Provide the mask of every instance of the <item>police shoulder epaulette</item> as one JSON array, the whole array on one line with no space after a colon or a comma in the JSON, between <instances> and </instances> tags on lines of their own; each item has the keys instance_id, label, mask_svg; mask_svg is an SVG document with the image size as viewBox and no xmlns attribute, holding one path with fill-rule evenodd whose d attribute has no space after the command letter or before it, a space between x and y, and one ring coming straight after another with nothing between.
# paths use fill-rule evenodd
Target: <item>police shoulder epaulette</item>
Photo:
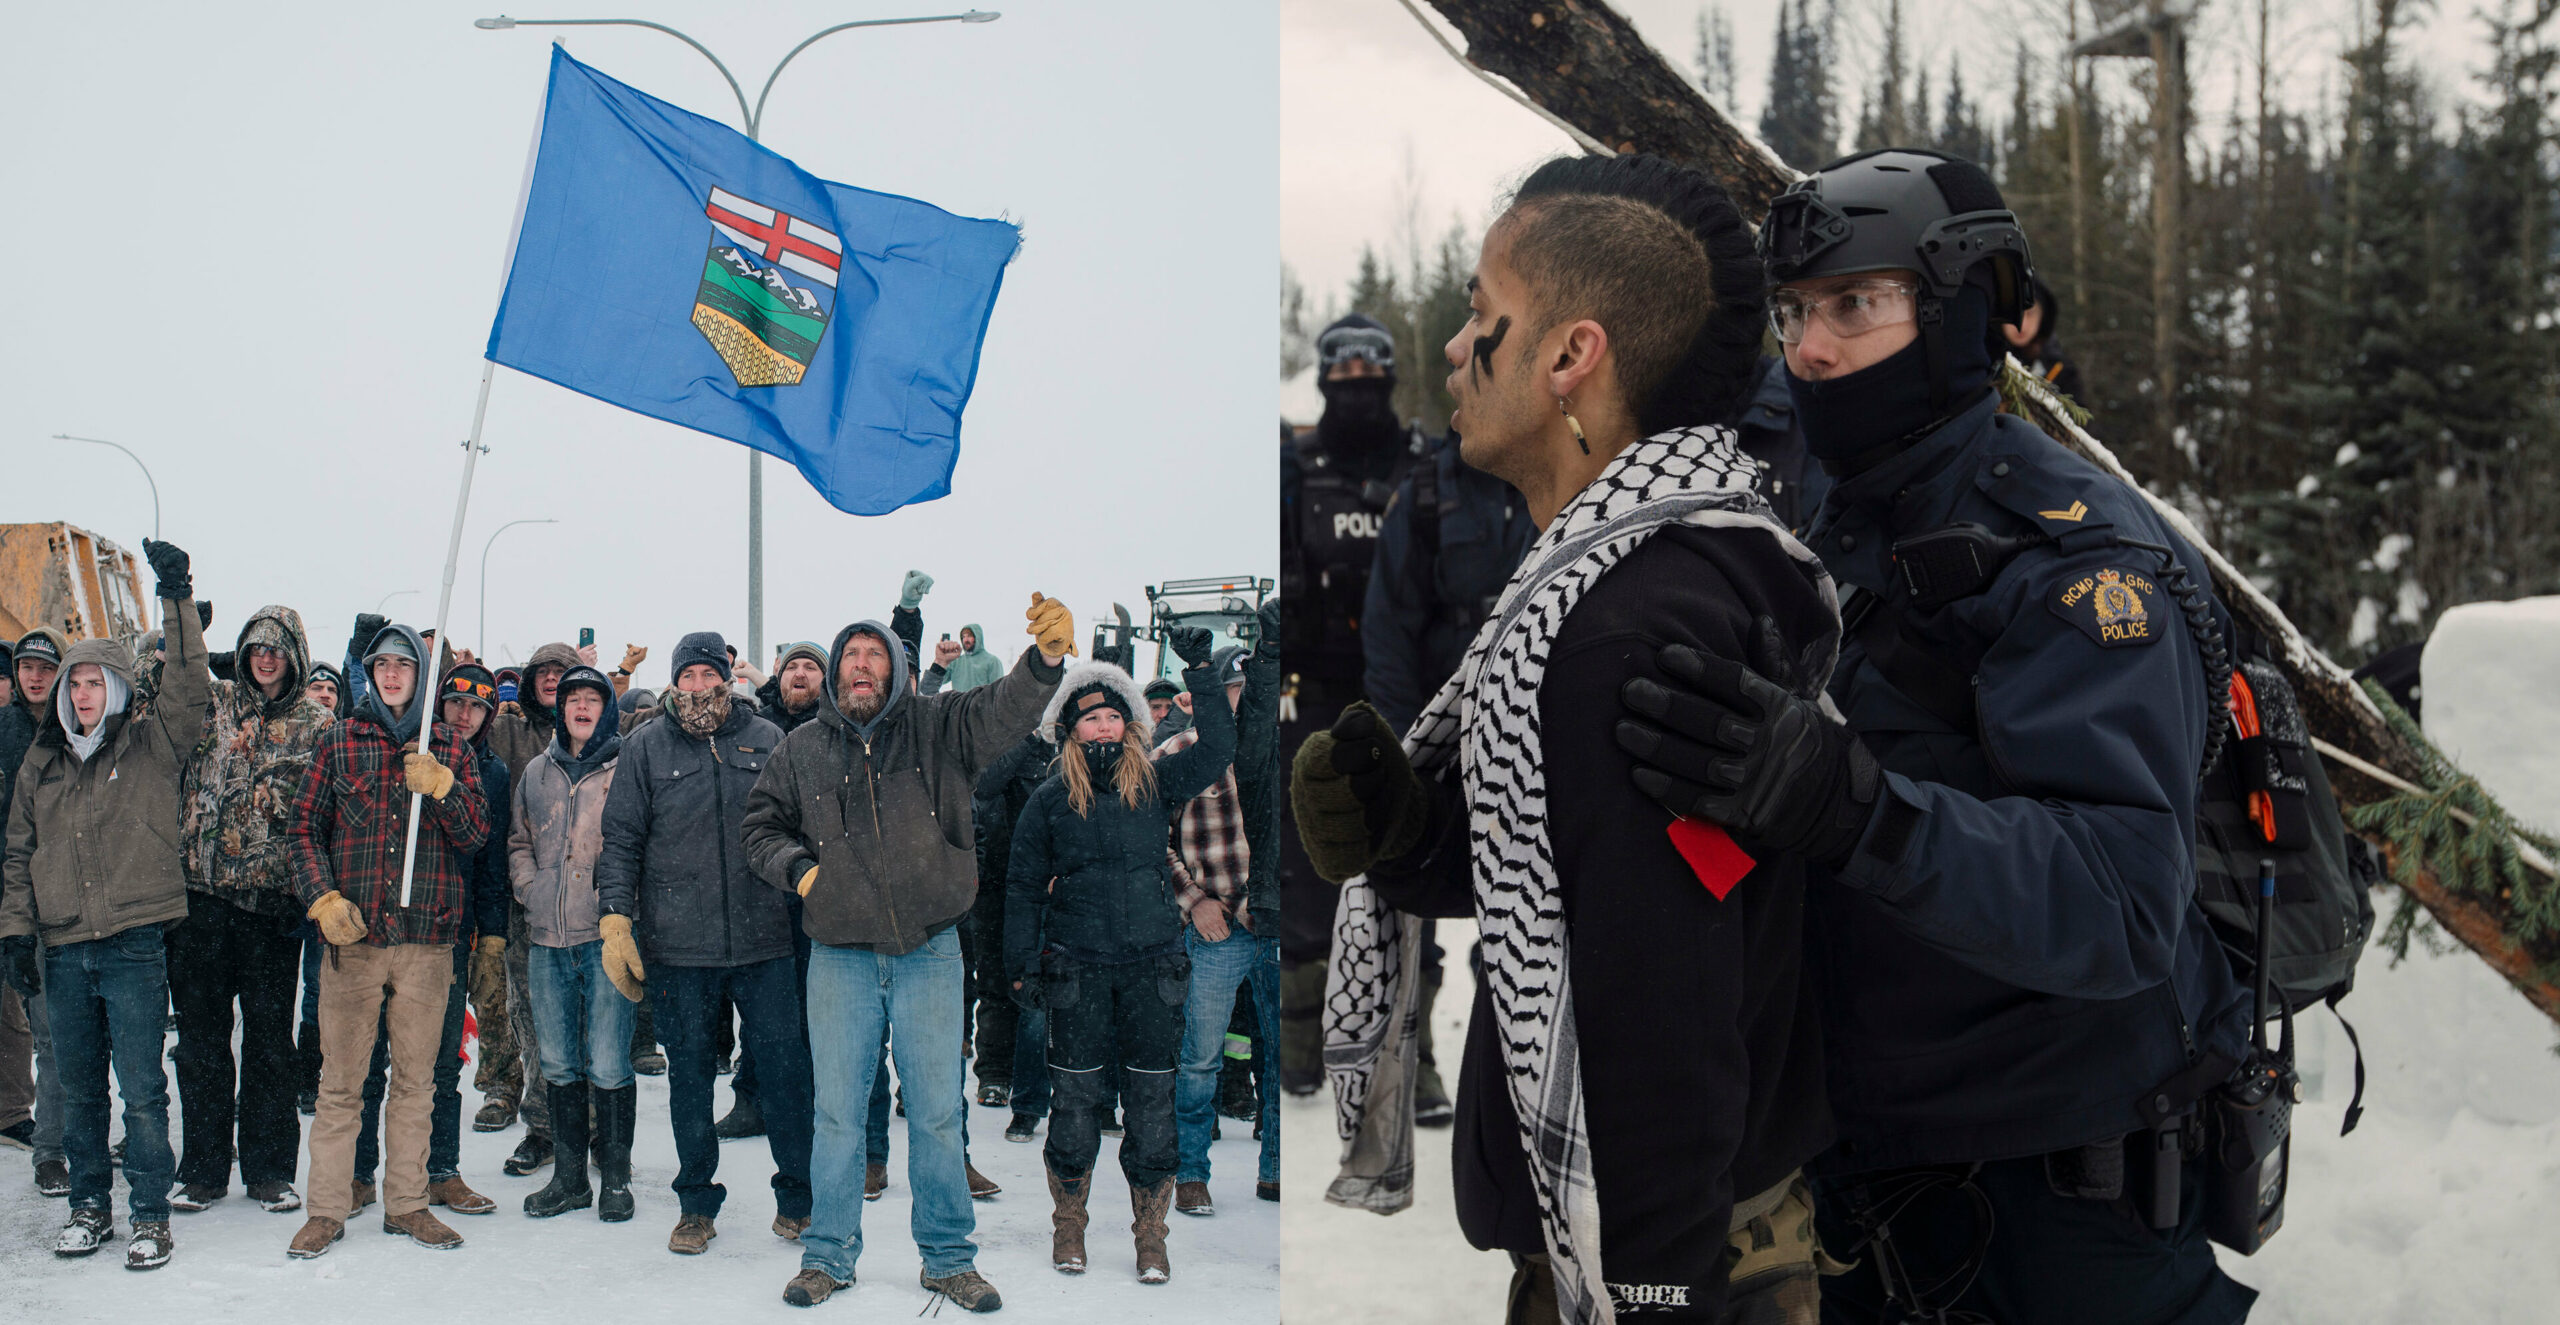
<instances>
[{"instance_id":1,"label":"police shoulder epaulette","mask_svg":"<svg viewBox=\"0 0 2560 1325\"><path fill-rule=\"evenodd\" d=\"M2066 554L2112 541L2113 520L2094 476L2059 470L2019 454L1993 454L1985 458L1975 483L1985 496L2054 542Z\"/></svg>"}]
</instances>

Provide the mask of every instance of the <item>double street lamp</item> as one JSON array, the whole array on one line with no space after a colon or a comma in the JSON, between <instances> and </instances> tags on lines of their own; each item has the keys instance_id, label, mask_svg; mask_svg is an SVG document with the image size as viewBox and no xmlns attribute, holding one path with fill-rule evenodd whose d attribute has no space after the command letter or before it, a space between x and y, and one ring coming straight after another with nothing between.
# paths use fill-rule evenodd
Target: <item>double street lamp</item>
<instances>
[{"instance_id":1,"label":"double street lamp","mask_svg":"<svg viewBox=\"0 0 2560 1325\"><path fill-rule=\"evenodd\" d=\"M503 15L475 20L474 26L487 31L536 26L629 26L645 28L675 37L711 61L729 85L740 109L747 137L760 142L761 114L776 79L798 54L826 36L851 29L950 22L984 24L1000 18L1000 12L971 10L956 14L850 21L825 28L800 41L773 68L751 108L740 84L725 64L703 44L673 27L650 21L624 18L559 20L519 19ZM748 609L746 658L763 657L762 452L750 447L748 497Z\"/></svg>"},{"instance_id":2,"label":"double street lamp","mask_svg":"<svg viewBox=\"0 0 2560 1325\"><path fill-rule=\"evenodd\" d=\"M73 436L65 434L55 434L55 440L68 440L109 446L122 452L132 459L144 474L150 489L154 506L153 540L158 540L160 533L160 513L155 480L138 455L121 444L109 440Z\"/></svg>"}]
</instances>

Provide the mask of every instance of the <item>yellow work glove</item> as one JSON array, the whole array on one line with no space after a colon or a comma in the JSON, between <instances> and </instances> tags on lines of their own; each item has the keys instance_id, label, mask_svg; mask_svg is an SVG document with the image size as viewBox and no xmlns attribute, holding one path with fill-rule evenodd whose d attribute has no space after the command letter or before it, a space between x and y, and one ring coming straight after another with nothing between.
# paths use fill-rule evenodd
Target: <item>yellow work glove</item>
<instances>
[{"instance_id":1,"label":"yellow work glove","mask_svg":"<svg viewBox=\"0 0 2560 1325\"><path fill-rule=\"evenodd\" d=\"M636 671L637 667L647 658L648 650L645 646L634 644L627 644L619 669L627 675Z\"/></svg>"},{"instance_id":2,"label":"yellow work glove","mask_svg":"<svg viewBox=\"0 0 2560 1325\"><path fill-rule=\"evenodd\" d=\"M1044 657L1052 660L1076 653L1074 618L1062 601L1047 598L1035 591L1030 607L1026 611L1027 633L1032 635Z\"/></svg>"},{"instance_id":3,"label":"yellow work glove","mask_svg":"<svg viewBox=\"0 0 2560 1325\"><path fill-rule=\"evenodd\" d=\"M800 877L796 886L797 894L804 898L808 895L818 874L818 866L812 864Z\"/></svg>"},{"instance_id":4,"label":"yellow work glove","mask_svg":"<svg viewBox=\"0 0 2560 1325\"><path fill-rule=\"evenodd\" d=\"M335 889L317 899L307 911L307 917L317 923L325 940L334 946L349 946L361 942L367 934L367 926L359 909Z\"/></svg>"},{"instance_id":5,"label":"yellow work glove","mask_svg":"<svg viewBox=\"0 0 2560 1325\"><path fill-rule=\"evenodd\" d=\"M440 801L450 792L455 780L453 772L425 752L411 752L404 755L405 778L407 790Z\"/></svg>"},{"instance_id":6,"label":"yellow work glove","mask_svg":"<svg viewBox=\"0 0 2560 1325\"><path fill-rule=\"evenodd\" d=\"M631 917L617 914L604 914L599 923L603 941L602 966L610 981L625 998L636 1003L643 998L645 970L632 935Z\"/></svg>"}]
</instances>

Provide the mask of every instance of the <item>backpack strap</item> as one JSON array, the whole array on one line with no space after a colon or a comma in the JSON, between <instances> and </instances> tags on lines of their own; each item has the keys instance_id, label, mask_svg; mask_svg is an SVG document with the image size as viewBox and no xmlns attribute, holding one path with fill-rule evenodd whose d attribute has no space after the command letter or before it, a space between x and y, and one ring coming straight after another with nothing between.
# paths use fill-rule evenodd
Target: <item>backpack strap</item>
<instances>
[{"instance_id":1,"label":"backpack strap","mask_svg":"<svg viewBox=\"0 0 2560 1325\"><path fill-rule=\"evenodd\" d=\"M2325 1000L2327 1005L2347 1035L2354 1053L2354 1094L2345 1112L2340 1135L2344 1136L2352 1132L2360 1120L2362 1111L2361 1100L2366 1085L2366 1072L2359 1039L2353 1027L2338 1010L2338 1004L2347 991L2341 989L2332 991Z\"/></svg>"}]
</instances>

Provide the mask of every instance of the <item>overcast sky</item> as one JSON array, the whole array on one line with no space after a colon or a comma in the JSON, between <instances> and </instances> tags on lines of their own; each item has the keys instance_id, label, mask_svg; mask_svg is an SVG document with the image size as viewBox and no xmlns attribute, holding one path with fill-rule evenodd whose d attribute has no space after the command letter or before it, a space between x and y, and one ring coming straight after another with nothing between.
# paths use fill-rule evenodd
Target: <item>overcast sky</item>
<instances>
[{"instance_id":1,"label":"overcast sky","mask_svg":"<svg viewBox=\"0 0 2560 1325\"><path fill-rule=\"evenodd\" d=\"M400 620L431 619L478 376L553 33L583 62L654 95L735 126L736 104L711 64L668 35L631 28L475 30L502 1L210 4L15 5L0 50L0 150L16 203L0 214L0 243L14 256L11 307L0 345L0 523L69 520L138 549L152 516L141 473L112 449L47 440L56 432L110 438L138 451L158 482L164 536L189 550L224 644L259 603L296 606L325 657L386 593ZM1277 239L1275 15L1265 7L1128 0L983 0L1002 21L841 32L798 56L766 106L765 142L816 175L1023 225L1026 239L996 304L950 496L885 517L848 517L827 506L786 463L765 464L767 647L889 612L909 566L939 579L923 610L934 635L980 620L1007 655L1023 646L1022 612L1035 588L1069 602L1084 640L1115 599L1145 618L1144 585L1170 578L1276 572L1269 391ZM594 626L608 667L627 639L653 648L641 683L662 684L665 657L682 631L715 628L744 648L746 450L498 369L452 610L458 642L474 636L483 540L511 519L553 517L501 537L488 570L488 651L504 657ZM836 21L937 11L781 0L731 5L608 0L543 15L646 18L685 30L725 59L753 98L768 69L801 38Z\"/></svg>"},{"instance_id":2,"label":"overcast sky","mask_svg":"<svg viewBox=\"0 0 2560 1325\"><path fill-rule=\"evenodd\" d=\"M1364 244L1391 245L1411 215L1427 248L1454 220L1478 230L1500 194L1553 154L1579 150L1558 129L1494 91L1448 56L1398 0L1283 0L1281 30L1282 253L1318 306L1347 288ZM2017 44L2047 55L2061 47L2063 0L1904 0L1903 9L1916 62L1929 70L1933 102L1943 97L1949 60L1962 64L1969 96L2005 119ZM1700 11L1720 7L1735 35L1739 120L1754 131L1765 103L1778 0L1611 0L1676 68L1694 76ZM2274 0L2274 86L2279 100L2314 112L2338 94L2339 53L2350 40L2360 0ZM2198 131L2217 142L2255 34L2257 4L2204 0L2189 48ZM2469 94L2468 73L2488 62L2470 0L2444 0L2404 39L2449 101ZM1844 64L1856 67L1861 88L1888 0L1839 0ZM1421 11L1463 51L1464 40L1418 0ZM2102 61L2107 78L2122 81L2133 61ZM1854 89L1843 97L1843 118L1854 122L1859 102Z\"/></svg>"}]
</instances>

